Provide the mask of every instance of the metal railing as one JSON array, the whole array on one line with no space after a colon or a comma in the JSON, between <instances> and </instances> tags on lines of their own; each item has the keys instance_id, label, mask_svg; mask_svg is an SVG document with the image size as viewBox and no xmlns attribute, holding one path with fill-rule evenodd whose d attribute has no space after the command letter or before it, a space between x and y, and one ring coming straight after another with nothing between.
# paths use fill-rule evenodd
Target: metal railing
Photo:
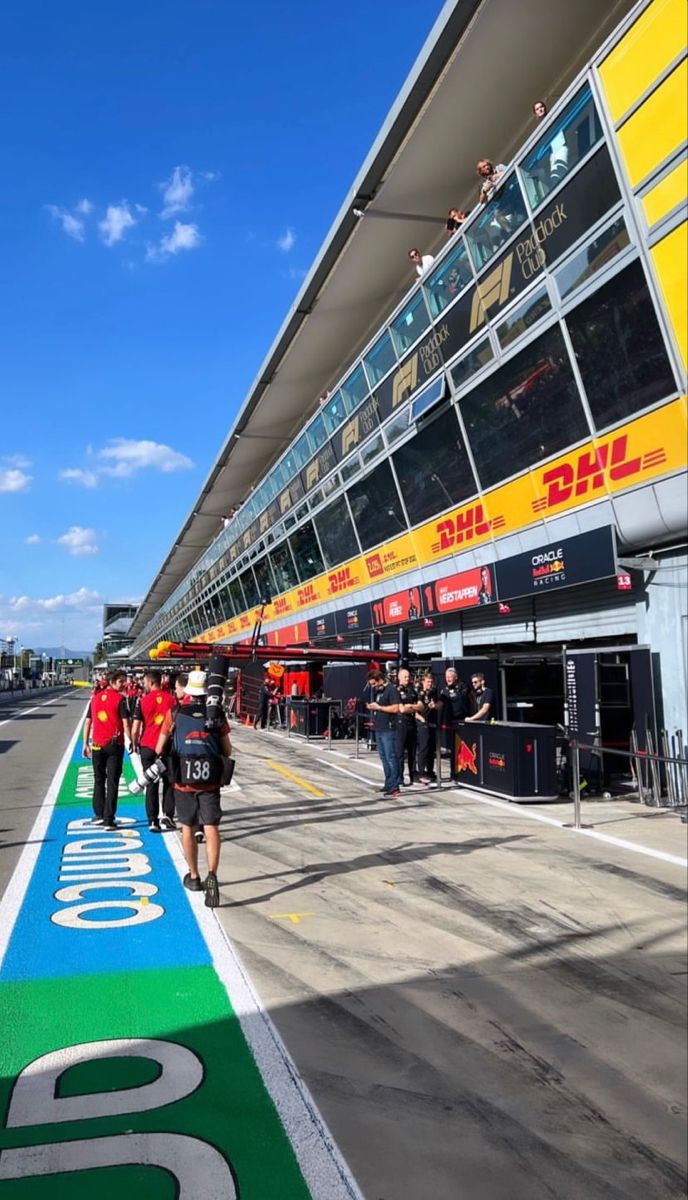
<instances>
[{"instance_id":1,"label":"metal railing","mask_svg":"<svg viewBox=\"0 0 688 1200\"><path fill-rule=\"evenodd\" d=\"M636 731L632 730L631 738L631 751L626 751L583 742L574 736L570 738L572 790L574 809L573 829L585 828L581 821L581 796L583 788L581 781L580 752L584 751L602 760L603 756L614 755L630 762L631 771L637 785L639 799L643 803L658 806L662 805L664 795L669 808L688 810L688 760L683 753L676 755L657 754L654 750L654 741L650 730L646 731L646 740L649 748L645 750L639 748ZM671 736L669 743L675 747L678 739L678 748L683 751L682 731L678 730L676 735ZM663 746L669 736L666 731L660 731Z\"/></svg>"}]
</instances>

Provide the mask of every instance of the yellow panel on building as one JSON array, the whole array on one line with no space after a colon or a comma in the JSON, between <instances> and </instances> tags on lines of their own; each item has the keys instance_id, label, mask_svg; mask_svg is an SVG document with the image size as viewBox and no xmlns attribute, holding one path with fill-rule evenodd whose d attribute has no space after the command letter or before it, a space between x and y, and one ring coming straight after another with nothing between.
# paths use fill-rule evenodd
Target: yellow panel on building
<instances>
[{"instance_id":1,"label":"yellow panel on building","mask_svg":"<svg viewBox=\"0 0 688 1200\"><path fill-rule=\"evenodd\" d=\"M610 53L601 66L600 74L612 118L615 124L682 51L686 42L686 0L654 0Z\"/></svg>"},{"instance_id":2,"label":"yellow panel on building","mask_svg":"<svg viewBox=\"0 0 688 1200\"><path fill-rule=\"evenodd\" d=\"M667 311L683 358L684 366L688 366L688 314L686 276L686 265L688 257L688 224L684 222L654 246L651 251L653 262L660 282Z\"/></svg>"},{"instance_id":3,"label":"yellow panel on building","mask_svg":"<svg viewBox=\"0 0 688 1200\"><path fill-rule=\"evenodd\" d=\"M685 201L688 194L688 162L685 158L642 199L642 203L648 226L650 229L668 213Z\"/></svg>"},{"instance_id":4,"label":"yellow panel on building","mask_svg":"<svg viewBox=\"0 0 688 1200\"><path fill-rule=\"evenodd\" d=\"M621 128L617 135L626 166L631 186L635 187L685 141L688 122L688 66L685 59L664 81Z\"/></svg>"}]
</instances>

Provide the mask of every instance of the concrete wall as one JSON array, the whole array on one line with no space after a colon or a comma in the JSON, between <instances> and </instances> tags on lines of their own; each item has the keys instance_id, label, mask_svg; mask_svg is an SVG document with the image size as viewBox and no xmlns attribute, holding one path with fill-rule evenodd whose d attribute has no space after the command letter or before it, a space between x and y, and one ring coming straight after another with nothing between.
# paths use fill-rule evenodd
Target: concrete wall
<instances>
[{"instance_id":1,"label":"concrete wall","mask_svg":"<svg viewBox=\"0 0 688 1200\"><path fill-rule=\"evenodd\" d=\"M664 726L671 732L682 728L685 737L688 730L688 704L687 700L688 676L688 556L684 553L659 557L660 569L648 577L645 596L637 605L638 643L651 645L652 652L660 655L661 684Z\"/></svg>"}]
</instances>

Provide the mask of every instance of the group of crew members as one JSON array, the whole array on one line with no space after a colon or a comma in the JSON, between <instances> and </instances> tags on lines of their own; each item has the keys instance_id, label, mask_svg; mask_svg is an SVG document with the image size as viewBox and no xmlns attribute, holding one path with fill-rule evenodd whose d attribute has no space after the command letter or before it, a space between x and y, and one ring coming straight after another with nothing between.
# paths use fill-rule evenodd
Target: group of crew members
<instances>
[{"instance_id":1,"label":"group of crew members","mask_svg":"<svg viewBox=\"0 0 688 1200\"><path fill-rule=\"evenodd\" d=\"M83 728L83 756L92 761L94 778L93 805L93 824L111 832L118 829L116 815L125 749L140 756L144 774L146 814L151 832L176 829L175 814L182 828L182 845L189 870L182 881L189 891L204 892L207 907L216 907L219 902L217 874L220 850L219 824L221 817L220 788L225 779L231 752L229 726L223 712L212 721L208 721L206 672L198 670L177 674L173 690L158 670L148 670L141 682L129 680L124 670L99 679L93 692ZM208 872L203 882L198 871L198 843L206 841ZM161 781L162 785L162 817L159 811Z\"/></svg>"},{"instance_id":2,"label":"group of crew members","mask_svg":"<svg viewBox=\"0 0 688 1200\"><path fill-rule=\"evenodd\" d=\"M401 667L395 681L379 670L371 672L368 680L373 699L365 706L372 713L376 743L385 774L384 793L389 796L399 797L401 785L418 783L429 784L436 781L437 738L439 734L441 750L452 756L454 732L460 722L490 721L495 715L495 698L493 690L487 686L482 672L473 672L470 688L452 667L446 668L444 687L438 688L435 677L429 668L415 683L408 668ZM408 780L403 779L406 767Z\"/></svg>"}]
</instances>

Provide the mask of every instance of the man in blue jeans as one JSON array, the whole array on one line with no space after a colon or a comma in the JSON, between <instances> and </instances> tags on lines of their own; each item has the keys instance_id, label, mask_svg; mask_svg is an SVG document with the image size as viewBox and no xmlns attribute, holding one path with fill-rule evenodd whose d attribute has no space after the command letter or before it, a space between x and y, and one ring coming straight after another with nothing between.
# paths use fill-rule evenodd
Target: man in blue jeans
<instances>
[{"instance_id":1,"label":"man in blue jeans","mask_svg":"<svg viewBox=\"0 0 688 1200\"><path fill-rule=\"evenodd\" d=\"M396 743L396 732L400 700L399 692L394 686L388 683L380 669L369 673L368 681L373 693L373 700L366 706L374 715L374 725L377 747L384 770L385 780L383 792L385 796L396 798L400 796L400 771Z\"/></svg>"}]
</instances>

